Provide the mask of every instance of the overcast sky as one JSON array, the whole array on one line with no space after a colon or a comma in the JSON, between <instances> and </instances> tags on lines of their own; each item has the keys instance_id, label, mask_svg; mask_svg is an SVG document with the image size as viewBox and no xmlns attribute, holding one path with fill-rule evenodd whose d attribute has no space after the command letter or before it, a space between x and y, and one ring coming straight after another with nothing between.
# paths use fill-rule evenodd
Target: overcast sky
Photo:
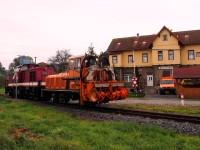
<instances>
[{"instance_id":1,"label":"overcast sky","mask_svg":"<svg viewBox=\"0 0 200 150\"><path fill-rule=\"evenodd\" d=\"M34 57L36 56L38 62L47 61L49 57L55 55L56 50L63 49L70 49L72 55L84 54L91 42L92 42L96 52L105 51L113 38L130 36L134 36L138 33L141 35L152 34L156 33L165 25L174 31L197 29L200 29L200 17L199 13L200 5L200 1L196 0L115 0L37 0L0 0L0 62L7 68L10 62L19 55L28 55Z\"/></svg>"}]
</instances>

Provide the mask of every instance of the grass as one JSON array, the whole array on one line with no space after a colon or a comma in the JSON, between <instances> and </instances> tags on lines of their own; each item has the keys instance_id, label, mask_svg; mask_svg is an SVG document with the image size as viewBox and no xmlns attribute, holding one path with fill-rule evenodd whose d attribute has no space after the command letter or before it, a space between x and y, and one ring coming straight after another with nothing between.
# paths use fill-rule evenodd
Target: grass
<instances>
[{"instance_id":1,"label":"grass","mask_svg":"<svg viewBox=\"0 0 200 150\"><path fill-rule=\"evenodd\" d=\"M5 89L0 87L0 94L4 94L5 93Z\"/></svg>"},{"instance_id":2,"label":"grass","mask_svg":"<svg viewBox=\"0 0 200 150\"><path fill-rule=\"evenodd\" d=\"M145 95L144 93L137 93L129 92L128 97L132 98L133 97L143 98Z\"/></svg>"},{"instance_id":3,"label":"grass","mask_svg":"<svg viewBox=\"0 0 200 150\"><path fill-rule=\"evenodd\" d=\"M200 116L200 106L184 106L168 105L164 105L142 104L112 104L113 107L130 109L135 109L151 111L162 112L172 113L179 114L192 115L196 116Z\"/></svg>"},{"instance_id":4,"label":"grass","mask_svg":"<svg viewBox=\"0 0 200 150\"><path fill-rule=\"evenodd\" d=\"M58 149L60 150L64 149L69 150L134 150L132 149L141 150L167 150L171 149L182 150L196 150L200 148L200 137L178 134L172 131L159 128L159 127L148 125L140 125L128 122L110 121L101 121L83 120L68 113L61 112L57 110L52 106L44 107L33 104L29 102L16 101L12 101L6 98L0 97L0 150L10 150L17 149L24 150L28 149L43 150L54 150Z\"/></svg>"}]
</instances>

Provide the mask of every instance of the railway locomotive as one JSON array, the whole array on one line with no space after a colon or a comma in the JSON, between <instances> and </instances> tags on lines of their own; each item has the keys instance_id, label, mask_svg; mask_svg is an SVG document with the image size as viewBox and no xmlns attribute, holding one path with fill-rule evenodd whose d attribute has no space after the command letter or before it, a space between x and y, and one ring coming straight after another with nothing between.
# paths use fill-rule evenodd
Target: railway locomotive
<instances>
[{"instance_id":1,"label":"railway locomotive","mask_svg":"<svg viewBox=\"0 0 200 150\"><path fill-rule=\"evenodd\" d=\"M21 69L25 66L22 66L18 69L17 74L19 77L18 83L14 82L13 78L8 79L6 83L6 92L11 96L16 95L21 98L41 98L45 100L48 100L53 103L67 103L71 100L78 100L80 105L106 103L110 101L124 99L128 96L128 90L124 86L124 82L115 80L115 75L113 70L110 66L109 62L107 58L102 56L98 57L96 56L86 55L81 62L81 66L79 70L74 69L70 69L65 72L55 74L52 67L48 66L43 67L35 66L34 65L25 69ZM28 77L22 78L23 74L27 74ZM33 70L35 70L35 74L32 74Z\"/></svg>"},{"instance_id":2,"label":"railway locomotive","mask_svg":"<svg viewBox=\"0 0 200 150\"><path fill-rule=\"evenodd\" d=\"M16 67L14 72L10 72L7 77L5 83L5 93L12 97L23 98L35 98L39 99L41 96L41 90L45 88L45 80L46 76L50 75L55 73L53 68L52 67L45 64L25 64Z\"/></svg>"}]
</instances>

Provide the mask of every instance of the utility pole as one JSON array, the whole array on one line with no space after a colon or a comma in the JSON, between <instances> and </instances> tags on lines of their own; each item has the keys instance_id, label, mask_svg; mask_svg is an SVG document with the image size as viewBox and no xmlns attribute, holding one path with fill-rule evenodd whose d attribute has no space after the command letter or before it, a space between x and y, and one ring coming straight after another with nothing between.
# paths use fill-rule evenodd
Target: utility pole
<instances>
[{"instance_id":1,"label":"utility pole","mask_svg":"<svg viewBox=\"0 0 200 150\"><path fill-rule=\"evenodd\" d=\"M134 69L133 67L134 71L133 69L134 76L136 76L135 71L135 66L136 68L135 64L135 60L134 51L133 52L133 65Z\"/></svg>"},{"instance_id":2,"label":"utility pole","mask_svg":"<svg viewBox=\"0 0 200 150\"><path fill-rule=\"evenodd\" d=\"M18 90L18 86L17 88L18 84L17 86L18 80L18 68L17 66L14 70L14 77L13 77L15 80L15 98L17 99L18 98L17 96Z\"/></svg>"}]
</instances>

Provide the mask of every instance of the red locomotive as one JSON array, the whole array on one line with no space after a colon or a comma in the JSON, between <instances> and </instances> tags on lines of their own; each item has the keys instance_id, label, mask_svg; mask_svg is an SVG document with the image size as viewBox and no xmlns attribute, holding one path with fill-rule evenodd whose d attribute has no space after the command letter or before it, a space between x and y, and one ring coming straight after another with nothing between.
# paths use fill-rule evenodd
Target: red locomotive
<instances>
[{"instance_id":1,"label":"red locomotive","mask_svg":"<svg viewBox=\"0 0 200 150\"><path fill-rule=\"evenodd\" d=\"M28 64L24 65L21 65L16 68L14 73L10 73L7 78L6 81L5 93L6 93L10 96L15 97L15 96L19 98L40 98L41 96L41 89L45 88L45 79L47 75L50 75L55 73L53 68L47 65L43 64L39 65L33 64Z\"/></svg>"},{"instance_id":2,"label":"red locomotive","mask_svg":"<svg viewBox=\"0 0 200 150\"><path fill-rule=\"evenodd\" d=\"M91 104L104 103L114 100L118 100L126 98L128 94L127 90L124 86L124 81L116 81L114 71L110 67L108 59L104 57L98 57L89 55L84 57L82 61L80 70L69 70L65 72L57 74L54 74L53 68L48 66L28 65L21 66L17 69L15 76L11 75L7 82L6 91L10 96L16 96L16 92L19 98L40 98L47 99L53 102L67 103L70 100L79 100L80 105L83 105L89 103ZM15 78L18 77L18 79Z\"/></svg>"}]
</instances>

